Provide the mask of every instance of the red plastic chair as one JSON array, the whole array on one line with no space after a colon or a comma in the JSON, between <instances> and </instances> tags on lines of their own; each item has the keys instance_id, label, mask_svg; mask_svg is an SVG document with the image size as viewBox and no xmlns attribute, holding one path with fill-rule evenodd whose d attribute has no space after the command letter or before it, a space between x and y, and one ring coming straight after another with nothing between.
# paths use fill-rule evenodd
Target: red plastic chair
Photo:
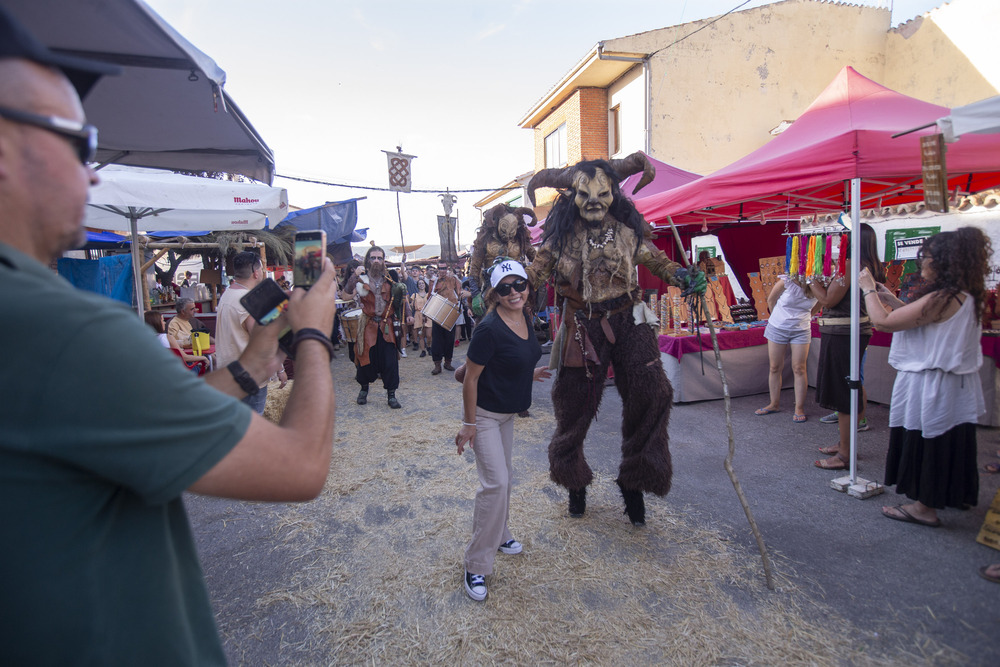
<instances>
[{"instance_id":1,"label":"red plastic chair","mask_svg":"<svg viewBox=\"0 0 1000 667\"><path fill-rule=\"evenodd\" d=\"M188 370L196 371L198 376L201 376L207 373L208 367L207 362L202 360L184 361L181 351L175 348L167 348L182 360L182 362Z\"/></svg>"}]
</instances>

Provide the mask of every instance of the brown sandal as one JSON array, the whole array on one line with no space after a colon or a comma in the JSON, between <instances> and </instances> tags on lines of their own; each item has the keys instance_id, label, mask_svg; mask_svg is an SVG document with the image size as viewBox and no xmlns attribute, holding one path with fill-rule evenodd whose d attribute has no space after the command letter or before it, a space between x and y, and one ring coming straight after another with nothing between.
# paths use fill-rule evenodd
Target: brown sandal
<instances>
[{"instance_id":1,"label":"brown sandal","mask_svg":"<svg viewBox=\"0 0 1000 667\"><path fill-rule=\"evenodd\" d=\"M830 446L828 447L822 447L818 448L818 452L830 456L839 455L839 447L835 446ZM862 457L857 454L856 459L860 461Z\"/></svg>"},{"instance_id":2,"label":"brown sandal","mask_svg":"<svg viewBox=\"0 0 1000 667\"><path fill-rule=\"evenodd\" d=\"M815 461L814 465L819 468L827 470L844 470L848 468L848 462L843 459L839 454L837 454L831 458L838 460L834 463L829 463L829 459L819 460Z\"/></svg>"}]
</instances>

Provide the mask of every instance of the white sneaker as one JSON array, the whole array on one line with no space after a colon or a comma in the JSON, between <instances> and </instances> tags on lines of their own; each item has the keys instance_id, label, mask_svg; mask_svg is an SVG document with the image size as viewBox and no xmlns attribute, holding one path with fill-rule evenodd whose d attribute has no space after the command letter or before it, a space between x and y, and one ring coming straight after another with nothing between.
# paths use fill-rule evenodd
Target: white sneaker
<instances>
[{"instance_id":1,"label":"white sneaker","mask_svg":"<svg viewBox=\"0 0 1000 667\"><path fill-rule=\"evenodd\" d=\"M521 553L523 548L521 543L514 539L511 539L498 547L498 550L503 553L513 555Z\"/></svg>"},{"instance_id":2,"label":"white sneaker","mask_svg":"<svg viewBox=\"0 0 1000 667\"><path fill-rule=\"evenodd\" d=\"M477 601L481 601L487 597L487 590L484 575L472 574L465 570L464 586L466 591L470 598Z\"/></svg>"},{"instance_id":3,"label":"white sneaker","mask_svg":"<svg viewBox=\"0 0 1000 667\"><path fill-rule=\"evenodd\" d=\"M401 348L401 356L402 358L406 358L407 357L407 353L405 347L403 348Z\"/></svg>"}]
</instances>

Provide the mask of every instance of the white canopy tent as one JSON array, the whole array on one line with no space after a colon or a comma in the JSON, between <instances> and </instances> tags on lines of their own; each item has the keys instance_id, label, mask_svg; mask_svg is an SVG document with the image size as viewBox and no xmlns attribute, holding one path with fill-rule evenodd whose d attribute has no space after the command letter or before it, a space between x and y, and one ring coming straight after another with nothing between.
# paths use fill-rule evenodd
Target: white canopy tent
<instances>
[{"instance_id":1,"label":"white canopy tent","mask_svg":"<svg viewBox=\"0 0 1000 667\"><path fill-rule=\"evenodd\" d=\"M936 122L939 132L943 134L946 142L955 142L964 134L983 134L1000 133L1000 96L996 96L960 107L953 108L950 115L940 118Z\"/></svg>"},{"instance_id":2,"label":"white canopy tent","mask_svg":"<svg viewBox=\"0 0 1000 667\"><path fill-rule=\"evenodd\" d=\"M239 174L269 184L275 175L273 154L223 88L227 75L214 61L194 46L140 0L5 0L4 6L47 46L57 51L114 64L122 69L121 76L103 76L83 102L88 121L99 128L98 162L189 171L209 171Z\"/></svg>"},{"instance_id":3,"label":"white canopy tent","mask_svg":"<svg viewBox=\"0 0 1000 667\"><path fill-rule=\"evenodd\" d=\"M91 189L84 222L85 226L98 229L130 232L134 275L140 316L144 308L142 293L138 236L138 231L235 231L263 229L268 218L274 222L284 219L288 211L287 193L285 189L254 183L244 183L188 176L167 172L110 168L101 172L101 182Z\"/></svg>"}]
</instances>

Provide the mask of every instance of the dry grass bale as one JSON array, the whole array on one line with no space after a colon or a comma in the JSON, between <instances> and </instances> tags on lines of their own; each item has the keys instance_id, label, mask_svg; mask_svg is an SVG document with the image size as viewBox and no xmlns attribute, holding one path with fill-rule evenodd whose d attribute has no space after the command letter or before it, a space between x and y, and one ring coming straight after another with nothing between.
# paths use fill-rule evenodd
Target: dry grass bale
<instances>
[{"instance_id":1,"label":"dry grass bale","mask_svg":"<svg viewBox=\"0 0 1000 667\"><path fill-rule=\"evenodd\" d=\"M294 380L289 380L285 387L279 389L280 382L272 378L268 385L268 390L263 417L276 424L280 423L281 419L291 391Z\"/></svg>"}]
</instances>

